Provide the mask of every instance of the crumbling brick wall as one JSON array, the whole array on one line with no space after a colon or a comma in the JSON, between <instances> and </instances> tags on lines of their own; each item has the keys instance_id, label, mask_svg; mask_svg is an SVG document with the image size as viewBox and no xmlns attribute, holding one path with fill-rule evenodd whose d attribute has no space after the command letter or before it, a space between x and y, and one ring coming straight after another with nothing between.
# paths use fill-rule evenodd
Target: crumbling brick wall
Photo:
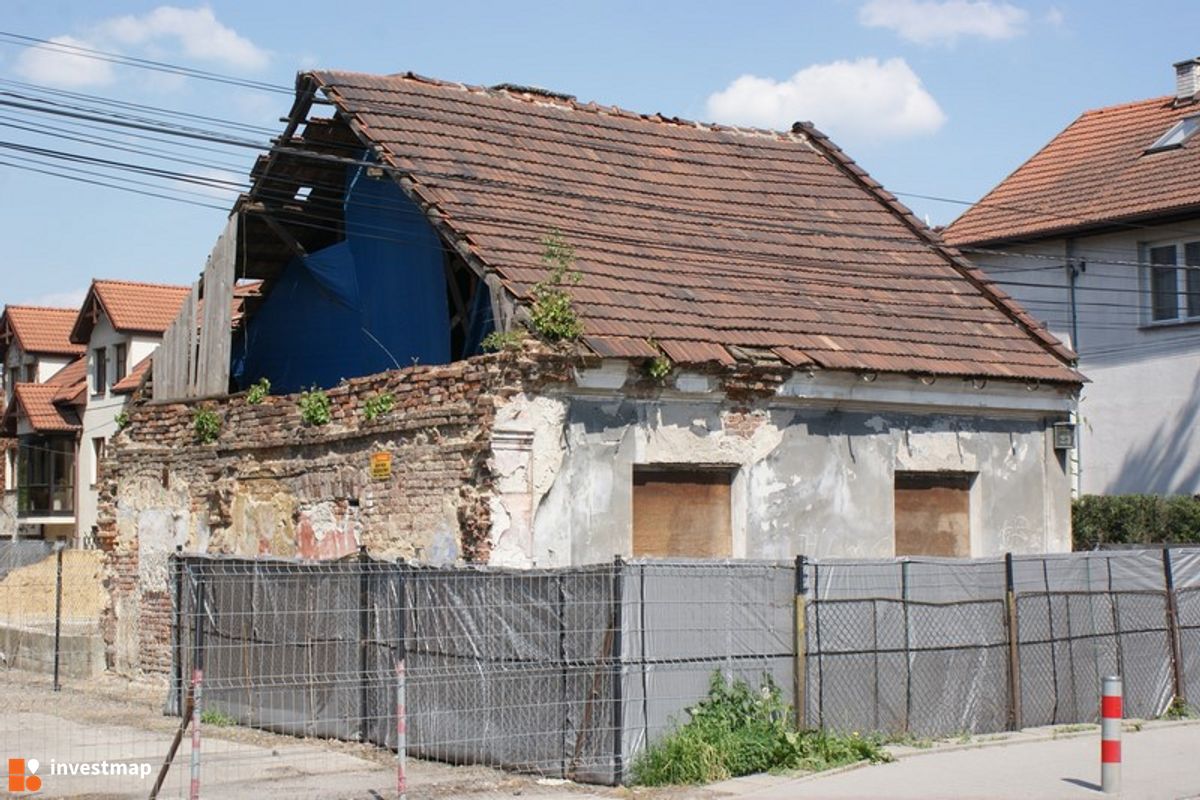
<instances>
[{"instance_id":1,"label":"crumbling brick wall","mask_svg":"<svg viewBox=\"0 0 1200 800\"><path fill-rule=\"evenodd\" d=\"M108 554L107 582L113 600L104 627L110 665L122 671L166 672L170 665L169 556L178 545L189 551L334 559L365 545L372 554L440 562L488 559L490 477L487 462L496 407L513 395L567 379L570 359L543 351L489 355L442 366L419 366L350 380L328 391L333 416L328 426L305 425L296 396L271 397L254 406L242 396L183 404L135 403L128 427L113 439L104 467L99 502L99 541ZM192 420L198 407L209 407L222 418L216 443L197 443ZM369 421L363 412L367 398L391 394L393 409ZM391 454L390 476L372 475L371 460L375 453Z\"/></svg>"}]
</instances>

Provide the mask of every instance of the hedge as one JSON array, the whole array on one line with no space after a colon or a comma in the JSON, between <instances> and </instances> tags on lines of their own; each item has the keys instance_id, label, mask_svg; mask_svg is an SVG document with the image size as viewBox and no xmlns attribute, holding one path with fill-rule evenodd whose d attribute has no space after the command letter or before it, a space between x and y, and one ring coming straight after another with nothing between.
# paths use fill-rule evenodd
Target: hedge
<instances>
[{"instance_id":1,"label":"hedge","mask_svg":"<svg viewBox=\"0 0 1200 800\"><path fill-rule=\"evenodd\" d=\"M1073 502L1072 515L1074 550L1089 550L1106 543L1130 544L1185 543L1200 543L1200 498L1186 495L1089 495L1078 498Z\"/></svg>"}]
</instances>

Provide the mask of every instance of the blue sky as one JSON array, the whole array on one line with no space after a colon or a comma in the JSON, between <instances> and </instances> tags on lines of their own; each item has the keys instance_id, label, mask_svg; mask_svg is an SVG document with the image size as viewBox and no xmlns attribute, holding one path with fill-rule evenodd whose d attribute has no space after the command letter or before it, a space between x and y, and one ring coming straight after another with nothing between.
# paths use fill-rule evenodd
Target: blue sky
<instances>
[{"instance_id":1,"label":"blue sky","mask_svg":"<svg viewBox=\"0 0 1200 800\"><path fill-rule=\"evenodd\" d=\"M374 72L409 71L462 82L534 84L639 111L726 122L785 128L796 119L810 119L918 214L936 224L950 222L965 206L914 197L924 194L973 202L1087 108L1167 94L1173 90L1172 62L1200 54L1200 7L1193 2L996 2L992 0L828 0L824 2L454 2L275 3L29 2L7 0L0 30L290 86L297 70L318 66ZM93 276L188 283L198 274L223 222L224 212L65 180L12 167L34 164L23 152L0 151L0 221L6 248L0 264L0 303L75 304ZM278 119L289 107L288 95L206 83L0 42L0 78L281 129ZM108 150L18 128L47 117L0 107L0 141L117 158ZM173 168L234 181L243 177L253 157L248 151L195 152L196 164ZM204 187L189 199L228 208L233 195Z\"/></svg>"}]
</instances>

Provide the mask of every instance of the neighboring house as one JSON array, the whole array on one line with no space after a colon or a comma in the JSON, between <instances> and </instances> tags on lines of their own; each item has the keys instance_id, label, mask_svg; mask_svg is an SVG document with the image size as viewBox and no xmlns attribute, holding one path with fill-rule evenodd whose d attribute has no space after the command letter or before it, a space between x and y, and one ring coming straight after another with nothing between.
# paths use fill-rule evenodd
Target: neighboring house
<instances>
[{"instance_id":1,"label":"neighboring house","mask_svg":"<svg viewBox=\"0 0 1200 800\"><path fill-rule=\"evenodd\" d=\"M82 417L83 430L78 459L79 488L77 510L77 525L80 537L93 536L96 522L98 468L109 439L118 431L117 418L148 364L150 358L189 292L190 287L116 280L94 280L76 317L70 334L71 342L86 347L87 377L86 405Z\"/></svg>"},{"instance_id":2,"label":"neighboring house","mask_svg":"<svg viewBox=\"0 0 1200 800\"><path fill-rule=\"evenodd\" d=\"M47 383L82 354L83 348L71 342L69 335L76 311L72 309L8 305L0 317L0 346L3 350L5 415L4 435L11 445L5 447L3 520L7 528L0 530L0 536L57 535L74 525L74 448L70 443L75 435L71 425L78 422L74 410L65 410L61 418L53 403L54 391L32 388L22 392L33 413L18 429L15 418L18 387ZM26 488L21 490L22 475Z\"/></svg>"},{"instance_id":3,"label":"neighboring house","mask_svg":"<svg viewBox=\"0 0 1200 800\"><path fill-rule=\"evenodd\" d=\"M943 239L961 249L1036 316L1069 341L1079 356L1079 368L1088 378L1079 406L1078 492L1088 494L1145 492L1194 494L1200 492L1200 280L1200 136L1200 58L1176 63L1176 94L1087 111L946 229Z\"/></svg>"},{"instance_id":4,"label":"neighboring house","mask_svg":"<svg viewBox=\"0 0 1200 800\"><path fill-rule=\"evenodd\" d=\"M4 432L18 443L6 452L6 496L17 524L9 535L65 539L78 546L91 542L95 529L98 469L108 439L117 431L117 416L149 364L150 355L190 289L186 287L98 279L92 284L81 309L41 309L10 305L0 320L0 336L4 336L8 402L3 417Z\"/></svg>"},{"instance_id":5,"label":"neighboring house","mask_svg":"<svg viewBox=\"0 0 1200 800\"><path fill-rule=\"evenodd\" d=\"M222 298L238 278L265 281L234 338L189 302L153 360L153 403L137 404L115 447L100 532L118 573L158 574L173 546L254 555L340 556L358 547L436 562L463 558L508 565L593 563L618 555L786 558L796 555L981 555L1070 549L1069 476L1054 430L1069 418L1081 380L1068 351L809 124L785 132L739 129L633 113L526 87L472 87L414 77L318 72L300 75L296 102L279 146L261 157L195 292ZM484 335L537 329L536 297L545 294L556 256L570 264L563 286L583 327L578 341L555 352L530 344L496 355L477 356ZM328 423L295 397L204 399L206 385L247 387L263 377L278 391L331 386ZM215 443L198 442L190 422L203 405L221 419Z\"/></svg>"}]
</instances>

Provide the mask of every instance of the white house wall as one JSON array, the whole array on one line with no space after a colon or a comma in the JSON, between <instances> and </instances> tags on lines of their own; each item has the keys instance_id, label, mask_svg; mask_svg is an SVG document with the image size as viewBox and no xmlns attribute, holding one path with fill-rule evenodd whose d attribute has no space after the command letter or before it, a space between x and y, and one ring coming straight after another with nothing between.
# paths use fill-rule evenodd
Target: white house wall
<instances>
[{"instance_id":1,"label":"white house wall","mask_svg":"<svg viewBox=\"0 0 1200 800\"><path fill-rule=\"evenodd\" d=\"M568 393L552 397L519 396L499 411L496 427L515 443L527 432L525 444L495 444L492 465L498 484L492 507L492 563L549 566L598 562L631 554L633 466L658 464L732 467L732 557L784 559L800 554L815 556L882 557L894 554L894 482L896 470L969 472L976 475L971 492L971 556L1070 550L1070 485L1062 453L1053 449L1049 426L1066 415L1057 410L1023 412L913 411L898 405L850 408L783 396L757 411L735 410L719 396L637 399ZM1048 406L1067 407L1057 398Z\"/></svg>"},{"instance_id":2,"label":"white house wall","mask_svg":"<svg viewBox=\"0 0 1200 800\"><path fill-rule=\"evenodd\" d=\"M1084 494L1200 492L1200 375L1200 324L1148 325L1146 273L1138 264L1145 259L1142 244L1200 237L1200 221L1189 224L1141 228L1098 236L1044 241L1022 247L1004 247L1006 251L1031 254L1025 257L967 253L1035 316L1061 336L1072 333L1069 297L1065 270L1047 269L1063 262L1034 256L1071 254L1087 266L1076 280L1076 336L1072 342L1080 356L1080 371L1091 381L1083 387L1079 407L1079 491ZM1012 268L1038 268L1042 271L1012 272ZM1049 287L1030 287L1021 283L1041 283Z\"/></svg>"}]
</instances>

